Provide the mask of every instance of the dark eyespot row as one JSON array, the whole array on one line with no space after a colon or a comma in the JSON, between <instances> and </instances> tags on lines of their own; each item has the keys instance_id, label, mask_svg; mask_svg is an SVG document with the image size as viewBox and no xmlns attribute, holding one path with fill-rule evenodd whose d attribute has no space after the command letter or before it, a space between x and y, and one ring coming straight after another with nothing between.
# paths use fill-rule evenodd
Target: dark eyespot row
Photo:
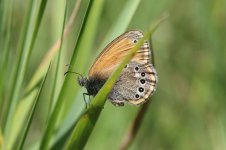
<instances>
[{"instance_id":1,"label":"dark eyespot row","mask_svg":"<svg viewBox=\"0 0 226 150\"><path fill-rule=\"evenodd\" d=\"M136 38L133 42L136 43L137 43L137 42Z\"/></svg>"},{"instance_id":2,"label":"dark eyespot row","mask_svg":"<svg viewBox=\"0 0 226 150\"><path fill-rule=\"evenodd\" d=\"M143 87L139 87L138 91L139 89L139 92L143 93L141 92L144 92L144 88Z\"/></svg>"},{"instance_id":3,"label":"dark eyespot row","mask_svg":"<svg viewBox=\"0 0 226 150\"><path fill-rule=\"evenodd\" d=\"M134 96L137 98L141 97L137 94Z\"/></svg>"},{"instance_id":4,"label":"dark eyespot row","mask_svg":"<svg viewBox=\"0 0 226 150\"><path fill-rule=\"evenodd\" d=\"M135 70L138 71L139 69L139 67L135 67Z\"/></svg>"},{"instance_id":5,"label":"dark eyespot row","mask_svg":"<svg viewBox=\"0 0 226 150\"><path fill-rule=\"evenodd\" d=\"M141 76L144 77L145 75L144 71L143 73L142 71Z\"/></svg>"},{"instance_id":6,"label":"dark eyespot row","mask_svg":"<svg viewBox=\"0 0 226 150\"><path fill-rule=\"evenodd\" d=\"M138 90L141 94L142 93L144 92L144 88L143 87L139 87ZM141 95L137 94L135 96L137 99L141 97L139 96Z\"/></svg>"},{"instance_id":7,"label":"dark eyespot row","mask_svg":"<svg viewBox=\"0 0 226 150\"><path fill-rule=\"evenodd\" d=\"M146 81L143 79L140 80L141 84L144 84Z\"/></svg>"}]
</instances>

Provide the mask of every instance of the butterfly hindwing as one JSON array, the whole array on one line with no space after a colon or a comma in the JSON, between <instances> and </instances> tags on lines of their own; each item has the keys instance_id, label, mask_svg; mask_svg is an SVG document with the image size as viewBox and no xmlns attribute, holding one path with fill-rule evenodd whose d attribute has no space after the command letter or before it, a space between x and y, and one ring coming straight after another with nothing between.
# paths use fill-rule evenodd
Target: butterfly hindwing
<instances>
[{"instance_id":1,"label":"butterfly hindwing","mask_svg":"<svg viewBox=\"0 0 226 150\"><path fill-rule=\"evenodd\" d=\"M126 66L128 67L124 68L120 76L115 85L111 91L108 97L113 104L118 105L124 105L124 101L134 105L138 105L142 104L152 95L156 88L157 78L156 72L154 68L151 64L145 63L147 64L140 64L136 62L132 61Z\"/></svg>"}]
</instances>

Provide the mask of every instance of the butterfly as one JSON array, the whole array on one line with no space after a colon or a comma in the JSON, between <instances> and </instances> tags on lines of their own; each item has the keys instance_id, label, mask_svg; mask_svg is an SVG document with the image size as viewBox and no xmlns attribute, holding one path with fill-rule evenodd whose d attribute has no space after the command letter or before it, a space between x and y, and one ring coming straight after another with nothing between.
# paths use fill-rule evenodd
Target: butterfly
<instances>
[{"instance_id":1,"label":"butterfly","mask_svg":"<svg viewBox=\"0 0 226 150\"><path fill-rule=\"evenodd\" d=\"M114 105L119 106L123 106L125 102L134 105L139 105L145 103L148 99L153 94L156 89L156 85L158 81L157 74L155 69L150 60L151 48L149 42L146 40L131 60L123 69L119 77L114 86L110 92L108 98ZM84 86L87 90L87 93L83 93L86 95L95 96L105 83L112 73L118 66L122 61L123 59L130 51L143 36L143 32L136 30L133 30L126 32L115 39L110 43L104 49L99 55L89 70L88 77L78 77L78 82L80 86Z\"/></svg>"}]
</instances>

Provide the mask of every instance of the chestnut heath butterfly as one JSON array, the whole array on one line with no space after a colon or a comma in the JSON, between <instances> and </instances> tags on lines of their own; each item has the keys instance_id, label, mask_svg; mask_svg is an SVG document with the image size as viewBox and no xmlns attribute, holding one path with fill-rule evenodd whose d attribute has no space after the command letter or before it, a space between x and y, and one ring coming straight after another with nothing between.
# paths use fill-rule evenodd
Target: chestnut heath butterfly
<instances>
[{"instance_id":1,"label":"chestnut heath butterfly","mask_svg":"<svg viewBox=\"0 0 226 150\"><path fill-rule=\"evenodd\" d=\"M155 68L153 66L150 61L151 49L149 42L145 41L130 62L125 66L120 75L114 86L108 95L108 99L115 105L119 106L123 106L125 102L128 102L129 104L138 105L145 103L148 99L153 94L156 89L156 85L158 80ZM99 55L96 59L89 71L88 77L79 77L78 82L80 86L84 86L87 90L87 93L83 93L90 96L95 96L102 87L107 80L111 74L121 62L124 57L126 56L139 40L143 37L143 32L136 30L132 30L125 33L118 37L109 44L106 47Z\"/></svg>"}]
</instances>

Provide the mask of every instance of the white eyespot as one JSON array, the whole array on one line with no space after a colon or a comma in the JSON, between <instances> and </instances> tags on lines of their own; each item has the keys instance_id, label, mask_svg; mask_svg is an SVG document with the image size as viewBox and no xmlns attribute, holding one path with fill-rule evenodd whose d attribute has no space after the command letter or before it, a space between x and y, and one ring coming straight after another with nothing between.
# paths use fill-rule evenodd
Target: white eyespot
<instances>
[{"instance_id":1,"label":"white eyespot","mask_svg":"<svg viewBox=\"0 0 226 150\"><path fill-rule=\"evenodd\" d=\"M140 82L141 84L145 84L146 80L145 82L145 79L141 79Z\"/></svg>"},{"instance_id":2,"label":"white eyespot","mask_svg":"<svg viewBox=\"0 0 226 150\"><path fill-rule=\"evenodd\" d=\"M135 72L139 71L139 67L137 65L134 69Z\"/></svg>"},{"instance_id":3,"label":"white eyespot","mask_svg":"<svg viewBox=\"0 0 226 150\"><path fill-rule=\"evenodd\" d=\"M141 94L142 93L146 90L142 87L139 87L138 90Z\"/></svg>"},{"instance_id":4,"label":"white eyespot","mask_svg":"<svg viewBox=\"0 0 226 150\"><path fill-rule=\"evenodd\" d=\"M144 73L146 72L142 72L141 75L141 77L145 77L146 74Z\"/></svg>"}]
</instances>

